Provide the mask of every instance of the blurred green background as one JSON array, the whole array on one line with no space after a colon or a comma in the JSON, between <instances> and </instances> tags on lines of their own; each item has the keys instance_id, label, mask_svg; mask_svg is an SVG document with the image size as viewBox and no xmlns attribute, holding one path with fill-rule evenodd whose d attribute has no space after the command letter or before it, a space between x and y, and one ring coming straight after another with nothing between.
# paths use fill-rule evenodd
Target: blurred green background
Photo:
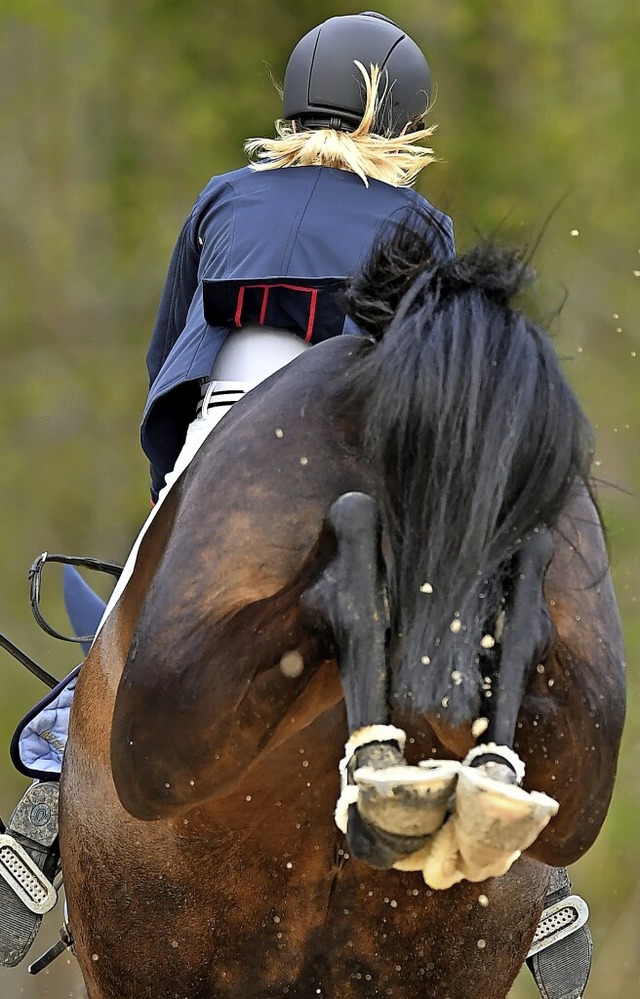
<instances>
[{"instance_id":1,"label":"blurred green background","mask_svg":"<svg viewBox=\"0 0 640 999\"><path fill-rule=\"evenodd\" d=\"M169 257L179 226L210 175L243 164L242 142L248 136L272 134L280 104L268 71L281 81L288 54L300 35L326 16L360 11L360 4L287 0L0 0L0 259L0 566L0 629L59 676L76 664L76 649L47 640L29 616L26 572L34 556L44 549L122 560L148 508L147 468L138 444L138 423L147 390L144 357ZM570 874L590 902L596 949L589 999L627 999L640 994L640 874L638 789L635 755L640 747L639 681L634 666L640 646L640 523L637 495L640 479L640 234L637 197L640 157L638 120L640 8L636 0L539 0L527 6L511 0L387 0L381 11L398 20L425 48L437 83L434 145L442 162L427 168L417 187L455 218L459 248L498 228L505 239L533 247L540 280L531 305L539 316L554 316L551 328L570 377L597 429L596 467L630 664L628 720L614 804L598 843ZM27 781L14 772L6 750L14 726L44 689L0 651L0 812L5 818ZM24 969L0 970L2 999L83 995L74 963L62 958L45 974L31 980ZM62 625L56 570L48 570L44 599L48 614ZM60 917L56 909L33 949L32 958L56 937ZM513 999L537 996L524 973L513 990Z\"/></svg>"}]
</instances>

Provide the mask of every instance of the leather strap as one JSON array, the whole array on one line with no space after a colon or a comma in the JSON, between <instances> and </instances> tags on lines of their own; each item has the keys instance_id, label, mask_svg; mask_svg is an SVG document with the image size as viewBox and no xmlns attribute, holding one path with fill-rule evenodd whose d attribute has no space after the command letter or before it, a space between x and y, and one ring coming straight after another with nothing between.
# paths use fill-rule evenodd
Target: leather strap
<instances>
[{"instance_id":1,"label":"leather strap","mask_svg":"<svg viewBox=\"0 0 640 999\"><path fill-rule=\"evenodd\" d=\"M30 593L30 603L34 617L39 625L46 633L55 638L67 642L80 644L92 641L94 635L76 636L66 636L59 632L47 623L40 610L41 582L41 575L45 562L53 562L70 565L78 566L107 573L117 578L122 574L122 566L92 558L86 557L60 555L44 552L36 558L29 571Z\"/></svg>"}]
</instances>

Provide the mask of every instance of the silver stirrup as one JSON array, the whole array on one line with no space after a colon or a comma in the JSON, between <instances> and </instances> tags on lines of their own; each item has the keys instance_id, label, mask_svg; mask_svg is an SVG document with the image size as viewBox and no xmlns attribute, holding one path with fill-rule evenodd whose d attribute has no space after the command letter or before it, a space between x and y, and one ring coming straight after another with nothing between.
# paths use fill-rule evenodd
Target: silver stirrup
<instances>
[{"instance_id":1,"label":"silver stirrup","mask_svg":"<svg viewBox=\"0 0 640 999\"><path fill-rule=\"evenodd\" d=\"M22 846L11 835L4 834L0 836L0 876L4 879L15 894L32 913L42 916L53 908L57 900L56 890Z\"/></svg>"},{"instance_id":2,"label":"silver stirrup","mask_svg":"<svg viewBox=\"0 0 640 999\"><path fill-rule=\"evenodd\" d=\"M593 945L591 935L587 924L589 909L584 899L571 893L571 885L565 868L553 870L547 896L551 903L543 910L527 959L527 963L539 989L542 999L581 999L589 977Z\"/></svg>"}]
</instances>

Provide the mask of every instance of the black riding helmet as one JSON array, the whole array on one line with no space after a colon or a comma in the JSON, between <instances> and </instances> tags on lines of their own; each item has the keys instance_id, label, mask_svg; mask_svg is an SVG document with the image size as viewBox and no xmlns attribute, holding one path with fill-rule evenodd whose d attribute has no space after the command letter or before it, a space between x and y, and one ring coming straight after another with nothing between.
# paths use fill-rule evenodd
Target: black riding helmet
<instances>
[{"instance_id":1,"label":"black riding helmet","mask_svg":"<svg viewBox=\"0 0 640 999\"><path fill-rule=\"evenodd\" d=\"M430 101L431 77L427 61L415 42L391 20L382 15L368 11L360 14L332 17L307 33L294 48L286 68L283 95L283 118L300 121L304 128L325 127L348 131L357 127L365 110L365 92L362 77L353 60L358 60L368 72L371 65L378 65L382 73L387 95L380 109L374 128L377 135L398 136L408 124L422 119Z\"/></svg>"}]
</instances>

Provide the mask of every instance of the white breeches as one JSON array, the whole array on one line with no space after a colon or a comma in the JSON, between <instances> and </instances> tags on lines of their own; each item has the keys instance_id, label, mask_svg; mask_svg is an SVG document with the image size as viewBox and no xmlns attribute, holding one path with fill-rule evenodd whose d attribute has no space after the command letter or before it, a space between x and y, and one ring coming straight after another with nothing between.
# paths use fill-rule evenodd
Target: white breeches
<instances>
[{"instance_id":1,"label":"white breeches","mask_svg":"<svg viewBox=\"0 0 640 999\"><path fill-rule=\"evenodd\" d=\"M212 371L211 380L204 382L202 400L195 418L188 427L185 442L176 460L173 470L167 474L157 502L147 518L132 548L103 615L99 630L119 598L132 574L140 544L144 535L171 488L212 431L236 401L262 381L287 364L310 346L294 334L287 331L258 326L251 326L230 333L220 350Z\"/></svg>"}]
</instances>

